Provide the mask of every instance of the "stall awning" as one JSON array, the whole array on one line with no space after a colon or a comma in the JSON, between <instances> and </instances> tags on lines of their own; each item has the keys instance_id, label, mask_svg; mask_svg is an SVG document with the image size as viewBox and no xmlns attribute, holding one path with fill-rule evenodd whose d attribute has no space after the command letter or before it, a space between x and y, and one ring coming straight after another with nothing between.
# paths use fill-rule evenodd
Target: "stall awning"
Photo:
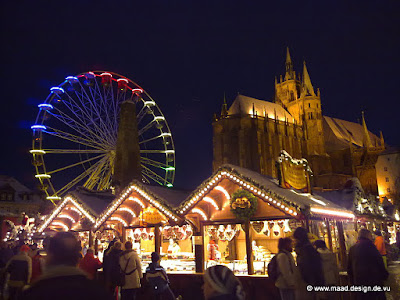
<instances>
[{"instance_id":1,"label":"stall awning","mask_svg":"<svg viewBox=\"0 0 400 300\"><path fill-rule=\"evenodd\" d=\"M115 197L111 192L98 192L88 190L84 188L77 188L76 190L67 194L62 200L53 210L50 215L46 218L39 227L39 232L43 232L47 228L64 231L73 230L89 229L94 226L96 219L104 209Z\"/></svg>"},{"instance_id":2,"label":"stall awning","mask_svg":"<svg viewBox=\"0 0 400 300\"><path fill-rule=\"evenodd\" d=\"M153 224L161 222L180 223L184 220L175 212L174 208L180 201L186 197L188 193L183 191L173 190L167 187L153 186L146 185L134 180L130 185L121 192L119 196L112 201L98 218L94 227L95 231L106 223L118 223L126 227L139 224L142 222Z\"/></svg>"},{"instance_id":3,"label":"stall awning","mask_svg":"<svg viewBox=\"0 0 400 300\"><path fill-rule=\"evenodd\" d=\"M231 196L236 190L241 189L248 191L257 198L259 204L256 212L253 218L260 218L264 217L275 218L298 218L305 215L313 217L348 219L354 219L354 214L350 211L345 209L320 196L307 193L299 193L293 190L283 188L279 185L278 180L247 169L227 164L220 167L217 172L203 182L177 209L178 213L182 215L192 215L197 214L201 220L214 220L224 218L229 219L236 218L230 211L230 202Z\"/></svg>"}]
</instances>

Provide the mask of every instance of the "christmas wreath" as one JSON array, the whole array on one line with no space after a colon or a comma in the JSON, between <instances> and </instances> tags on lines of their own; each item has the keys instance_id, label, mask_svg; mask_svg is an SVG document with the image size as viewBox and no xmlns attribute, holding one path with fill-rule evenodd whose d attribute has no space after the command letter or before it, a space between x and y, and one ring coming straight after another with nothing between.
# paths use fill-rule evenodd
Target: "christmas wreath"
<instances>
[{"instance_id":1,"label":"christmas wreath","mask_svg":"<svg viewBox=\"0 0 400 300\"><path fill-rule=\"evenodd\" d=\"M251 218L255 213L256 212L258 203L256 197L251 193L245 190L241 189L240 189L231 195L230 206L231 211L238 219L247 220Z\"/></svg>"}]
</instances>

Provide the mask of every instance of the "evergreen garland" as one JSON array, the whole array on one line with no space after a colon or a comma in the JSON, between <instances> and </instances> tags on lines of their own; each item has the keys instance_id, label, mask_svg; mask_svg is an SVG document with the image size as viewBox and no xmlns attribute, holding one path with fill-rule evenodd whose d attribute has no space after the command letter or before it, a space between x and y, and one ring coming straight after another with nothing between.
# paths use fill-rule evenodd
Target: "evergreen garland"
<instances>
[{"instance_id":1,"label":"evergreen garland","mask_svg":"<svg viewBox=\"0 0 400 300\"><path fill-rule=\"evenodd\" d=\"M256 198L253 194L248 191L241 189L240 189L231 195L230 206L231 211L238 219L245 220L249 220L255 213L256 212L258 203ZM232 205L238 198L243 198L243 197L247 198L250 203L250 207L242 208L239 207L233 208Z\"/></svg>"}]
</instances>

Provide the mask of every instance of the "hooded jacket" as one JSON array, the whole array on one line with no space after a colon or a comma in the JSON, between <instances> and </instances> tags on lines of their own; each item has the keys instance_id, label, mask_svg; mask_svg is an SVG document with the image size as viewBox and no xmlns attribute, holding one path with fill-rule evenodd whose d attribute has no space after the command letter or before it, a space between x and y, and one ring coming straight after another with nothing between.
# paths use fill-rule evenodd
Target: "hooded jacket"
<instances>
[{"instance_id":1,"label":"hooded jacket","mask_svg":"<svg viewBox=\"0 0 400 300\"><path fill-rule=\"evenodd\" d=\"M336 260L336 254L330 251L330 250L326 248L324 249L320 248L316 250L319 252L319 253L321 257L324 276L326 286L327 285L338 285L339 283L339 272Z\"/></svg>"},{"instance_id":2,"label":"hooded jacket","mask_svg":"<svg viewBox=\"0 0 400 300\"><path fill-rule=\"evenodd\" d=\"M121 289L131 289L140 288L141 284L140 285L140 280L143 276L141 266L141 262L137 253L133 250L125 250L121 255L119 261L120 266L121 270L125 271L125 273L133 272L129 275L125 275L125 285Z\"/></svg>"}]
</instances>

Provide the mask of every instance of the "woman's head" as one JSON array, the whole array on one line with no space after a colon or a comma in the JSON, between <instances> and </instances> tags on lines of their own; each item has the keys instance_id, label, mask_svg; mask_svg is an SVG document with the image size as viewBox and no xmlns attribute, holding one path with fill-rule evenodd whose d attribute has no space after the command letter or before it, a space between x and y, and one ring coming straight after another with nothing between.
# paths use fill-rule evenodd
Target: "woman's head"
<instances>
[{"instance_id":1,"label":"woman's head","mask_svg":"<svg viewBox=\"0 0 400 300\"><path fill-rule=\"evenodd\" d=\"M292 250L292 242L291 238L285 237L287 238L280 238L278 241L278 250L280 251L285 250L291 252Z\"/></svg>"},{"instance_id":2,"label":"woman's head","mask_svg":"<svg viewBox=\"0 0 400 300\"><path fill-rule=\"evenodd\" d=\"M293 234L293 239L294 237L297 241L302 243L307 242L309 241L308 236L307 230L306 229L302 227L297 227L299 228L296 228Z\"/></svg>"},{"instance_id":3,"label":"woman's head","mask_svg":"<svg viewBox=\"0 0 400 300\"><path fill-rule=\"evenodd\" d=\"M113 246L113 249L120 250L121 250L122 246L122 243L120 241L116 241Z\"/></svg>"},{"instance_id":4,"label":"woman's head","mask_svg":"<svg viewBox=\"0 0 400 300\"><path fill-rule=\"evenodd\" d=\"M222 265L218 265L210 267L206 270L203 277L204 281L203 290L205 300L207 300L215 296L224 295L231 296L232 299L240 300L244 300L245 296L243 288L240 282L230 269Z\"/></svg>"},{"instance_id":5,"label":"woman's head","mask_svg":"<svg viewBox=\"0 0 400 300\"><path fill-rule=\"evenodd\" d=\"M124 244L126 250L132 250L132 242L128 241Z\"/></svg>"}]
</instances>

